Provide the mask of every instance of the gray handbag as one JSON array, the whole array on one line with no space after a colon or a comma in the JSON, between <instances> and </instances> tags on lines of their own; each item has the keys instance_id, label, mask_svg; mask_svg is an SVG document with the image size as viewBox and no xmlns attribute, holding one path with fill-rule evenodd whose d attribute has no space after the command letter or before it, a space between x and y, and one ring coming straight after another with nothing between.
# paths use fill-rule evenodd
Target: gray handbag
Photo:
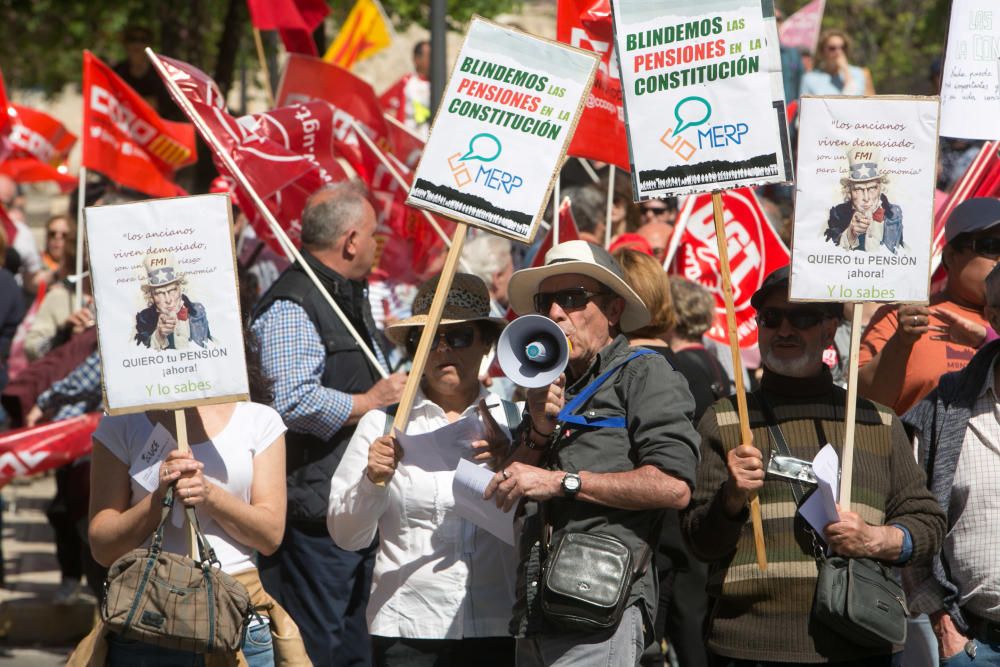
<instances>
[{"instance_id":1,"label":"gray handbag","mask_svg":"<svg viewBox=\"0 0 1000 667\"><path fill-rule=\"evenodd\" d=\"M893 578L888 567L877 561L866 558L848 558L836 556L817 559L819 569L813 613L816 619L842 636L861 646L883 647L889 644L902 644L906 641L907 617L908 612L903 590Z\"/></svg>"}]
</instances>

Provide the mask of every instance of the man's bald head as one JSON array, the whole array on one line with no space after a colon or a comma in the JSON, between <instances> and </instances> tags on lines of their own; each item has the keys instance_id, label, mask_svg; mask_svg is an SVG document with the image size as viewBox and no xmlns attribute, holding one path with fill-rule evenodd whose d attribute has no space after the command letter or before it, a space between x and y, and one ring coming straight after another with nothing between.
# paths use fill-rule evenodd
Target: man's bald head
<instances>
[{"instance_id":1,"label":"man's bald head","mask_svg":"<svg viewBox=\"0 0 1000 667\"><path fill-rule=\"evenodd\" d=\"M306 204L301 221L301 242L307 249L320 250L333 248L345 234L362 224L368 211L374 212L363 187L353 182L342 182L324 188L311 195Z\"/></svg>"},{"instance_id":2,"label":"man's bald head","mask_svg":"<svg viewBox=\"0 0 1000 667\"><path fill-rule=\"evenodd\" d=\"M665 258L665 254L669 244L670 238L674 230L674 226L665 222L653 221L640 226L637 231L638 234L647 240L653 252L654 257L662 262Z\"/></svg>"}]
</instances>

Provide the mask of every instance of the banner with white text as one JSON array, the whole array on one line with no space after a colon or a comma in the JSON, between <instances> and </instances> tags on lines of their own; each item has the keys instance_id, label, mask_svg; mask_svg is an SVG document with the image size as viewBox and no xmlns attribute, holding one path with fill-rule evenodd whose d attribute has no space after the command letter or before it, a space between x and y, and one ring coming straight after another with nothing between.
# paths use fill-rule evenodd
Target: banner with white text
<instances>
[{"instance_id":1,"label":"banner with white text","mask_svg":"<svg viewBox=\"0 0 1000 667\"><path fill-rule=\"evenodd\" d=\"M198 404L245 400L249 395L237 285L230 203L227 195L213 194L86 208L85 215L101 357L106 412L116 414L154 409L177 409Z\"/></svg>"},{"instance_id":2,"label":"banner with white text","mask_svg":"<svg viewBox=\"0 0 1000 667\"><path fill-rule=\"evenodd\" d=\"M527 243L532 241L547 202L557 168L561 164L589 93L599 59L596 54L532 36L476 17L471 24L447 86L406 203L438 213L503 236Z\"/></svg>"},{"instance_id":3,"label":"banner with white text","mask_svg":"<svg viewBox=\"0 0 1000 667\"><path fill-rule=\"evenodd\" d=\"M939 106L938 97L881 96L877 97L806 97L801 100L790 294L790 300L848 302L872 301L926 303L929 297L931 248L936 172Z\"/></svg>"},{"instance_id":4,"label":"banner with white text","mask_svg":"<svg viewBox=\"0 0 1000 667\"><path fill-rule=\"evenodd\" d=\"M996 0L953 0L945 61L941 76L941 125L940 132L942 136L968 139L989 140L1000 140L1000 7Z\"/></svg>"},{"instance_id":5,"label":"banner with white text","mask_svg":"<svg viewBox=\"0 0 1000 667\"><path fill-rule=\"evenodd\" d=\"M790 181L792 176L777 33L771 0L708 0L696 3L685 0L619 0L613 3L616 43L625 106L635 200L736 188L741 186Z\"/></svg>"}]
</instances>

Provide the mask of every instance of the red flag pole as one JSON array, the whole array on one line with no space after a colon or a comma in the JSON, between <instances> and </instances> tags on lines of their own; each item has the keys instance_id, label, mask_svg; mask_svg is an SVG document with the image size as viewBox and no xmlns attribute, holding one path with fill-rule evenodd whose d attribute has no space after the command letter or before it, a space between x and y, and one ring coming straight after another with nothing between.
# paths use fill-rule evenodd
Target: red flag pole
<instances>
[{"instance_id":1,"label":"red flag pole","mask_svg":"<svg viewBox=\"0 0 1000 667\"><path fill-rule=\"evenodd\" d=\"M84 243L84 231L85 223L84 216L87 168L82 165L86 162L81 159L81 165L79 171L78 202L76 216L76 247L74 304L73 308L75 312L83 307L83 265ZM83 142L84 149L87 142Z\"/></svg>"},{"instance_id":2,"label":"red flag pole","mask_svg":"<svg viewBox=\"0 0 1000 667\"><path fill-rule=\"evenodd\" d=\"M610 248L612 237L612 220L614 193L614 188L616 173L616 165L610 164L608 170L608 184L606 208L606 214L605 225L606 223L604 244L605 248Z\"/></svg>"},{"instance_id":3,"label":"red flag pole","mask_svg":"<svg viewBox=\"0 0 1000 667\"><path fill-rule=\"evenodd\" d=\"M289 260L298 262L301 267L342 323L358 344L370 363L383 379L388 377L388 372L381 364L368 344L360 335L337 304L323 287L312 268L303 258L236 163L232 156L219 142L218 138L209 130L204 121L187 98L168 74L162 62L153 50L147 47L144 51L168 87L173 97L200 131L203 137L210 145L242 187L249 195L257 208L284 249Z\"/></svg>"}]
</instances>

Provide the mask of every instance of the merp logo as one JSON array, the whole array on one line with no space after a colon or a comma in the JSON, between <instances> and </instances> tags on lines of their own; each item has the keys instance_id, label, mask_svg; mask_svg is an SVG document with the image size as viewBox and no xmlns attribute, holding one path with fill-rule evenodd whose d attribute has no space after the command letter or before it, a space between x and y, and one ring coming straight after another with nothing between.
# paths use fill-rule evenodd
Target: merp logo
<instances>
[{"instance_id":1,"label":"merp logo","mask_svg":"<svg viewBox=\"0 0 1000 667\"><path fill-rule=\"evenodd\" d=\"M509 194L524 183L522 178L497 166L486 167L480 164L474 178L471 174L469 167L465 162L476 161L483 163L492 163L498 159L502 151L502 146L498 138L488 133L480 133L471 137L465 154L456 153L448 158L449 167L451 171L455 182L458 187L463 187L473 181L489 189L499 191L501 190Z\"/></svg>"},{"instance_id":2,"label":"merp logo","mask_svg":"<svg viewBox=\"0 0 1000 667\"><path fill-rule=\"evenodd\" d=\"M709 126L704 129L696 129L693 137L694 143L680 134L686 130L703 126L712 118L712 107L707 99L697 96L689 96L680 100L674 107L675 126L667 129L660 139L661 143L686 162L699 150L723 148L733 144L740 144L743 138L749 131L749 124L741 122L732 124L727 123Z\"/></svg>"}]
</instances>

